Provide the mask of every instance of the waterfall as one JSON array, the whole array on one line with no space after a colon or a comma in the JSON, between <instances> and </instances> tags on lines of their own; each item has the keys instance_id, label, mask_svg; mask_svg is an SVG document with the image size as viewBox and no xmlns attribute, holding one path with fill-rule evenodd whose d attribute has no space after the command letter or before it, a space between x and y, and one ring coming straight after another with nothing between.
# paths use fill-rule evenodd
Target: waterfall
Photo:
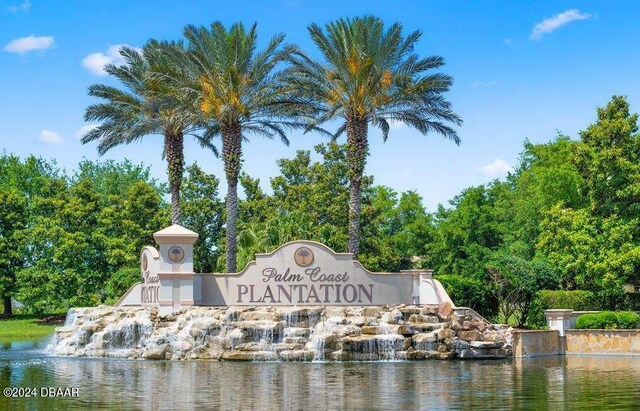
<instances>
[{"instance_id":1,"label":"waterfall","mask_svg":"<svg viewBox=\"0 0 640 411\"><path fill-rule=\"evenodd\" d=\"M392 325L388 324L380 324L379 327L380 333L376 339L376 350L377 358L381 360L390 361L396 360L396 344L398 337L402 338L402 336L393 333Z\"/></svg>"},{"instance_id":2,"label":"waterfall","mask_svg":"<svg viewBox=\"0 0 640 411\"><path fill-rule=\"evenodd\" d=\"M397 335L381 335L376 338L376 343L377 355L378 359L387 361L391 361L396 360L396 347Z\"/></svg>"},{"instance_id":3,"label":"waterfall","mask_svg":"<svg viewBox=\"0 0 640 411\"><path fill-rule=\"evenodd\" d=\"M64 325L62 326L68 327L72 326L74 323L76 317L76 313L74 309L75 308L70 308L67 314Z\"/></svg>"},{"instance_id":4,"label":"waterfall","mask_svg":"<svg viewBox=\"0 0 640 411\"><path fill-rule=\"evenodd\" d=\"M434 349L457 342L456 332L446 323L439 323L436 309L417 307L377 307L373 308L351 307L193 307L165 315L150 307L102 307L78 308L69 311L64 326L56 328L56 333L47 351L52 354L85 357L103 357L169 359L217 359L235 361L392 361L403 359L449 358L457 355L455 351L438 352ZM510 356L510 348L502 349L511 338L511 330L486 324L484 333L499 345L483 355ZM453 343L444 343L449 338Z\"/></svg>"},{"instance_id":5,"label":"waterfall","mask_svg":"<svg viewBox=\"0 0 640 411\"><path fill-rule=\"evenodd\" d=\"M325 361L325 354L326 342L333 334L333 332L337 325L334 321L327 321L318 322L314 328L310 328L311 332L309 339L311 341L311 345L313 349L313 361L320 362Z\"/></svg>"}]
</instances>

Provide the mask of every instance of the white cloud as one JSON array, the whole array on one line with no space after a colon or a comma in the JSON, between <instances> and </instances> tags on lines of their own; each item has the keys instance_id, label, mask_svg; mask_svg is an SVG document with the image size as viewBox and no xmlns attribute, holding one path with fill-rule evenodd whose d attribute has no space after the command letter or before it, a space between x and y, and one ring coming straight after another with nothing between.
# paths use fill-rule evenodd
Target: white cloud
<instances>
[{"instance_id":1,"label":"white cloud","mask_svg":"<svg viewBox=\"0 0 640 411\"><path fill-rule=\"evenodd\" d=\"M510 38L507 38L502 41L507 45L512 45L514 42L514 40Z\"/></svg>"},{"instance_id":2,"label":"white cloud","mask_svg":"<svg viewBox=\"0 0 640 411\"><path fill-rule=\"evenodd\" d=\"M496 177L500 175L503 175L513 170L513 167L505 161L501 159L496 159L493 163L480 167L481 171L488 176L492 177Z\"/></svg>"},{"instance_id":3,"label":"white cloud","mask_svg":"<svg viewBox=\"0 0 640 411\"><path fill-rule=\"evenodd\" d=\"M123 65L125 62L119 52L122 47L132 47L127 44L120 44L109 47L105 53L99 52L93 53L85 57L82 61L82 66L88 69L91 73L99 76L103 76L107 74L104 68L106 64ZM142 49L133 47L141 53Z\"/></svg>"},{"instance_id":4,"label":"white cloud","mask_svg":"<svg viewBox=\"0 0 640 411\"><path fill-rule=\"evenodd\" d=\"M493 80L491 81L476 81L472 83L472 86L475 87L490 87L498 84L498 82L497 80Z\"/></svg>"},{"instance_id":5,"label":"white cloud","mask_svg":"<svg viewBox=\"0 0 640 411\"><path fill-rule=\"evenodd\" d=\"M45 50L51 48L54 44L54 37L50 36L41 36L37 37L33 35L30 36L19 38L10 41L3 49L5 51L19 54L23 54L27 53L31 51L40 50Z\"/></svg>"},{"instance_id":6,"label":"white cloud","mask_svg":"<svg viewBox=\"0 0 640 411\"><path fill-rule=\"evenodd\" d=\"M63 142L63 140L61 136L57 133L56 132L45 129L43 129L40 134L39 136L39 140L43 143L48 144L59 144Z\"/></svg>"},{"instance_id":7,"label":"white cloud","mask_svg":"<svg viewBox=\"0 0 640 411\"><path fill-rule=\"evenodd\" d=\"M12 13L15 13L20 11L25 13L29 11L31 7L31 4L29 0L24 0L21 4L13 6L8 7L8 11Z\"/></svg>"},{"instance_id":8,"label":"white cloud","mask_svg":"<svg viewBox=\"0 0 640 411\"><path fill-rule=\"evenodd\" d=\"M88 124L83 126L75 132L75 138L80 139L89 132L98 127L98 125L94 124Z\"/></svg>"},{"instance_id":9,"label":"white cloud","mask_svg":"<svg viewBox=\"0 0 640 411\"><path fill-rule=\"evenodd\" d=\"M573 21L585 20L594 17L592 14L583 13L576 9L571 9L558 14L552 17L546 19L535 25L530 35L531 40L539 40L544 35L552 32L564 25L565 25Z\"/></svg>"}]
</instances>

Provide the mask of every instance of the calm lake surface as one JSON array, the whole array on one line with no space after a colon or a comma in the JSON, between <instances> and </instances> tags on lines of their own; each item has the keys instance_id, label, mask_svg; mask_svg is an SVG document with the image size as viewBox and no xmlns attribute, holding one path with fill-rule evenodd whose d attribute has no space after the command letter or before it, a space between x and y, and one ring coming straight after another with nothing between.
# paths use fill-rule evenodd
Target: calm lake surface
<instances>
[{"instance_id":1,"label":"calm lake surface","mask_svg":"<svg viewBox=\"0 0 640 411\"><path fill-rule=\"evenodd\" d=\"M50 357L43 353L46 342L0 343L0 387L59 387L79 389L79 398L42 398L38 389L38 398L16 399L0 398L0 409L20 410L79 409L90 408L94 410L121 409L157 410L220 409L230 410L370 409L393 410L436 409L640 409L640 357L551 357L521 360L342 363L240 363L197 361L182 362L79 359Z\"/></svg>"}]
</instances>

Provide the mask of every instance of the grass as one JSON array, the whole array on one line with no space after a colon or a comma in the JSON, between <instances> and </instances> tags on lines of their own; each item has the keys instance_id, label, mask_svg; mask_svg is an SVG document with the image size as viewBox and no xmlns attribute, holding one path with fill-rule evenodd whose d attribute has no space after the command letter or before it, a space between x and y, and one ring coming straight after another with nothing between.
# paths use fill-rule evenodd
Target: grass
<instances>
[{"instance_id":1,"label":"grass","mask_svg":"<svg viewBox=\"0 0 640 411\"><path fill-rule=\"evenodd\" d=\"M0 318L0 341L11 341L32 340L43 339L53 334L55 327L60 326L60 314L35 315L25 314L18 314L8 318ZM62 322L65 320L62 317Z\"/></svg>"}]
</instances>

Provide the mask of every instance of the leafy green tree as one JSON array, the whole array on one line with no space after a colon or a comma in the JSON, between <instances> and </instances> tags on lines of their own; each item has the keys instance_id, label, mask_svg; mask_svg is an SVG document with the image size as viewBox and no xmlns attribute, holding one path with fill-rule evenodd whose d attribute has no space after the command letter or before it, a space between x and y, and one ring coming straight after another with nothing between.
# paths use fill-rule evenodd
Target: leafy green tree
<instances>
[{"instance_id":1,"label":"leafy green tree","mask_svg":"<svg viewBox=\"0 0 640 411\"><path fill-rule=\"evenodd\" d=\"M205 173L196 163L186 168L187 176L183 184L182 208L185 226L199 234L198 240L194 247L194 268L196 272L215 272L219 251L216 245L221 237L223 222L224 204L218 197L219 180L212 174Z\"/></svg>"},{"instance_id":2,"label":"leafy green tree","mask_svg":"<svg viewBox=\"0 0 640 411\"><path fill-rule=\"evenodd\" d=\"M0 210L0 296L3 300L4 310L4 315L12 315L12 309L11 300L17 293L20 284L16 281L16 273L28 264L28 255L22 250L24 238L23 231L30 226L32 218L32 205L37 197L54 194L64 183L55 165L33 156L28 157L22 161L18 156L9 155L3 152L0 158L0 202L2 206Z\"/></svg>"},{"instance_id":3,"label":"leafy green tree","mask_svg":"<svg viewBox=\"0 0 640 411\"><path fill-rule=\"evenodd\" d=\"M424 264L436 270L438 274L461 275L478 279L484 278L485 266L503 244L503 233L496 217L496 190L491 187L479 186L469 188L465 190L451 201L452 208L446 209L441 206L436 214L436 230L429 254Z\"/></svg>"},{"instance_id":4,"label":"leafy green tree","mask_svg":"<svg viewBox=\"0 0 640 411\"><path fill-rule=\"evenodd\" d=\"M413 50L421 34L418 30L404 37L401 24L396 23L386 29L381 19L371 16L361 18L341 19L327 24L324 29L313 23L309 29L312 40L320 51L323 61L319 63L297 50L289 54L291 66L287 73L287 81L296 98L292 100L294 106L300 107L299 111L315 118L308 125L313 127L338 118L344 121L331 137L336 138L346 131L348 149L347 154L348 174L350 185L349 210L349 252L359 255L360 233L361 196L364 169L368 152L368 128L370 124L381 129L384 141L388 138L390 127L389 122L402 122L424 134L434 131L458 144L460 140L456 132L445 123L461 124L461 118L451 110L450 104L442 96L452 85L452 77L440 73L428 74L429 70L441 67L445 63L442 57L420 58Z\"/></svg>"},{"instance_id":5,"label":"leafy green tree","mask_svg":"<svg viewBox=\"0 0 640 411\"><path fill-rule=\"evenodd\" d=\"M278 163L281 174L271 179L271 184L273 191L273 203L280 215L292 212L298 213L315 225L318 235L307 238L323 242L336 251L344 252L347 238L348 216L348 184L345 146L340 146L334 143L324 145L316 145L313 150L322 157L322 161L312 162L310 151L298 151L294 159L279 159ZM372 177L366 177L365 184L370 185L372 181Z\"/></svg>"},{"instance_id":6,"label":"leafy green tree","mask_svg":"<svg viewBox=\"0 0 640 411\"><path fill-rule=\"evenodd\" d=\"M505 323L514 318L519 328L525 324L531 303L538 290L556 287L556 279L554 271L543 262L535 261L529 261L514 257L497 254L487 266L487 280L491 284L490 289L498 302L499 314Z\"/></svg>"},{"instance_id":7,"label":"leafy green tree","mask_svg":"<svg viewBox=\"0 0 640 411\"><path fill-rule=\"evenodd\" d=\"M595 291L602 307L613 309L623 308L624 303L623 285L630 282L637 284L640 280L640 245L634 238L634 233L637 229L637 220L627 222L616 216L604 219L590 214L590 209L573 210L563 208L559 205L551 209L542 224L542 230L538 245L539 251L559 274L562 286L566 289L581 289Z\"/></svg>"},{"instance_id":8,"label":"leafy green tree","mask_svg":"<svg viewBox=\"0 0 640 411\"><path fill-rule=\"evenodd\" d=\"M498 312L498 303L491 289L487 284L486 279L477 279L459 275L437 275L435 278L440 281L450 297L455 302L457 306L465 306L473 309L489 320L498 320L496 316Z\"/></svg>"},{"instance_id":9,"label":"leafy green tree","mask_svg":"<svg viewBox=\"0 0 640 411\"><path fill-rule=\"evenodd\" d=\"M13 315L12 306L12 298L15 294L16 290L16 271L20 269L24 262L19 247L19 233L26 227L28 220L28 209L27 202L24 196L14 188L11 189L0 187L0 203L2 206L0 209L0 296L3 300L4 312L5 317Z\"/></svg>"},{"instance_id":10,"label":"leafy green tree","mask_svg":"<svg viewBox=\"0 0 640 411\"><path fill-rule=\"evenodd\" d=\"M246 199L240 203L240 212L243 218L238 239L238 259L240 267L252 260L256 252L268 252L289 241L304 239L322 242L340 252L345 251L343 248L346 241L348 185L344 160L346 152L345 147L332 143L326 145L318 145L314 147L316 153L322 156L322 161L313 162L309 151L299 150L293 159L281 159L277 161L281 174L271 178L272 196L266 195L260 187L259 182L244 174L241 179Z\"/></svg>"},{"instance_id":11,"label":"leafy green tree","mask_svg":"<svg viewBox=\"0 0 640 411\"><path fill-rule=\"evenodd\" d=\"M535 245L540 234L540 225L547 211L560 202L569 208L580 208L586 206L587 202L582 190L583 179L571 158L581 143L571 140L566 136L558 135L555 140L544 144L535 144L525 141L520 163L515 172L509 175L501 189L496 189L496 218L504 238L504 250L510 254L530 260L535 257Z\"/></svg>"},{"instance_id":12,"label":"leafy green tree","mask_svg":"<svg viewBox=\"0 0 640 411\"><path fill-rule=\"evenodd\" d=\"M593 212L597 215L604 217L618 215L626 219L634 219L640 217L640 135L638 131L638 114L631 114L629 105L624 97L614 96L606 107L598 108L597 113L598 118L596 122L580 133L583 144L579 146L576 157L576 164L580 173L584 179L584 190L588 195Z\"/></svg>"},{"instance_id":13,"label":"leafy green tree","mask_svg":"<svg viewBox=\"0 0 640 411\"><path fill-rule=\"evenodd\" d=\"M141 274L140 272L140 268L136 267L137 268L123 268L110 275L105 285L105 302L108 304L114 304L135 284L140 281Z\"/></svg>"},{"instance_id":14,"label":"leafy green tree","mask_svg":"<svg viewBox=\"0 0 640 411\"><path fill-rule=\"evenodd\" d=\"M157 192L161 195L165 192L166 188L155 179L151 177L150 168L141 164L134 164L128 159L118 162L112 160L108 160L100 162L90 161L85 159L79 163L77 169L71 178L74 181L85 179L91 180L93 189L102 196L105 201L110 195L125 196L133 184L140 182L144 182L155 188Z\"/></svg>"},{"instance_id":15,"label":"leafy green tree","mask_svg":"<svg viewBox=\"0 0 640 411\"><path fill-rule=\"evenodd\" d=\"M299 150L294 158L277 160L281 173L271 179L272 196L266 195L259 186L259 182L244 174L241 179L246 199L239 204L242 218L238 240L238 261L241 267L253 259L256 252L269 252L287 242L300 239L312 240L326 244L338 252L344 252L348 236L348 172L345 160L347 151L346 145L331 143L314 147L316 154L322 156L320 161L312 161L310 151ZM390 188L372 185L373 179L369 176L364 176L362 231L363 235L362 250L359 259L367 268L376 271L395 271L411 267L415 263L413 257L421 257L428 246L432 229L431 219L422 206L421 199L416 193L409 192L398 194Z\"/></svg>"},{"instance_id":16,"label":"leafy green tree","mask_svg":"<svg viewBox=\"0 0 640 411\"><path fill-rule=\"evenodd\" d=\"M580 192L587 200L587 204L580 204L575 208L561 202L547 212L541 224L541 232L537 242L538 253L549 261L560 275L562 286L568 289L576 288L594 291L601 307L613 309L624 308L628 302L623 291L623 284L640 282L640 206L640 136L638 132L638 115L630 113L629 105L623 97L614 96L607 106L597 110L598 120L580 133L581 141L576 145L575 154L572 158L581 177Z\"/></svg>"},{"instance_id":17,"label":"leafy green tree","mask_svg":"<svg viewBox=\"0 0 640 411\"><path fill-rule=\"evenodd\" d=\"M376 271L395 272L417 266L426 254L433 240L433 234L434 228L431 216L427 214L422 204L422 199L417 193L410 191L398 194L389 187L381 186L373 186L364 190L363 195L362 223L361 228L362 235L360 260L366 267Z\"/></svg>"},{"instance_id":18,"label":"leafy green tree","mask_svg":"<svg viewBox=\"0 0 640 411\"><path fill-rule=\"evenodd\" d=\"M205 137L222 136L222 153L227 184L226 209L226 272L235 272L237 268L236 253L238 203L237 188L242 156L242 143L250 133L270 138L279 137L284 144L290 144L285 131L297 126L286 105L279 104L283 98L278 79L280 75L276 65L280 62L281 44L285 35L277 35L271 38L263 50L257 51L257 33L255 24L247 31L241 22L234 24L227 30L221 22L213 22L209 28L189 25L184 29L184 35L189 42L187 60L180 53L174 61L176 65L187 65L191 71L189 76L175 77L176 84L186 96L197 103L196 114L202 117L207 126Z\"/></svg>"},{"instance_id":19,"label":"leafy green tree","mask_svg":"<svg viewBox=\"0 0 640 411\"><path fill-rule=\"evenodd\" d=\"M273 197L266 194L260 186L260 179L254 179L246 173L242 173L240 177L240 183L245 195L245 200L239 203L239 221L243 224L251 224L257 222L263 222L273 213L273 209L277 206Z\"/></svg>"},{"instance_id":20,"label":"leafy green tree","mask_svg":"<svg viewBox=\"0 0 640 411\"><path fill-rule=\"evenodd\" d=\"M85 121L98 121L102 123L82 137L83 144L98 140L98 151L101 155L116 146L135 142L149 135L164 135L163 155L168 162L168 175L171 197L172 223L181 224L180 195L184 165L184 137L201 127L197 117L191 116L188 108L191 103L185 100L185 94L178 89L170 87L164 78L178 76L183 66L172 64L167 55L180 55L182 59L186 59L182 44L149 40L141 51L128 47L122 47L120 53L125 61L123 65L106 64L105 71L116 79L123 85L124 89L102 84L91 85L88 92L90 96L99 98L106 101L90 105L85 111ZM216 152L216 148L198 136L194 136L200 143Z\"/></svg>"},{"instance_id":21,"label":"leafy green tree","mask_svg":"<svg viewBox=\"0 0 640 411\"><path fill-rule=\"evenodd\" d=\"M146 181L136 180L140 175L139 170L131 169L126 162L120 168L117 163L109 163L104 166L87 164L83 166L93 178L78 174L67 183L60 184L53 180L57 187L46 195L34 198L28 227L21 231L21 252L26 258L24 268L17 273L19 290L18 297L30 310L41 312L81 305L94 305L113 297L109 293L111 277L124 267L137 267L139 251L142 246L153 242L152 233L169 221L168 211L157 187ZM103 191L105 178L102 171L115 181L129 181L131 185L127 189L121 184L118 190L108 194Z\"/></svg>"}]
</instances>

